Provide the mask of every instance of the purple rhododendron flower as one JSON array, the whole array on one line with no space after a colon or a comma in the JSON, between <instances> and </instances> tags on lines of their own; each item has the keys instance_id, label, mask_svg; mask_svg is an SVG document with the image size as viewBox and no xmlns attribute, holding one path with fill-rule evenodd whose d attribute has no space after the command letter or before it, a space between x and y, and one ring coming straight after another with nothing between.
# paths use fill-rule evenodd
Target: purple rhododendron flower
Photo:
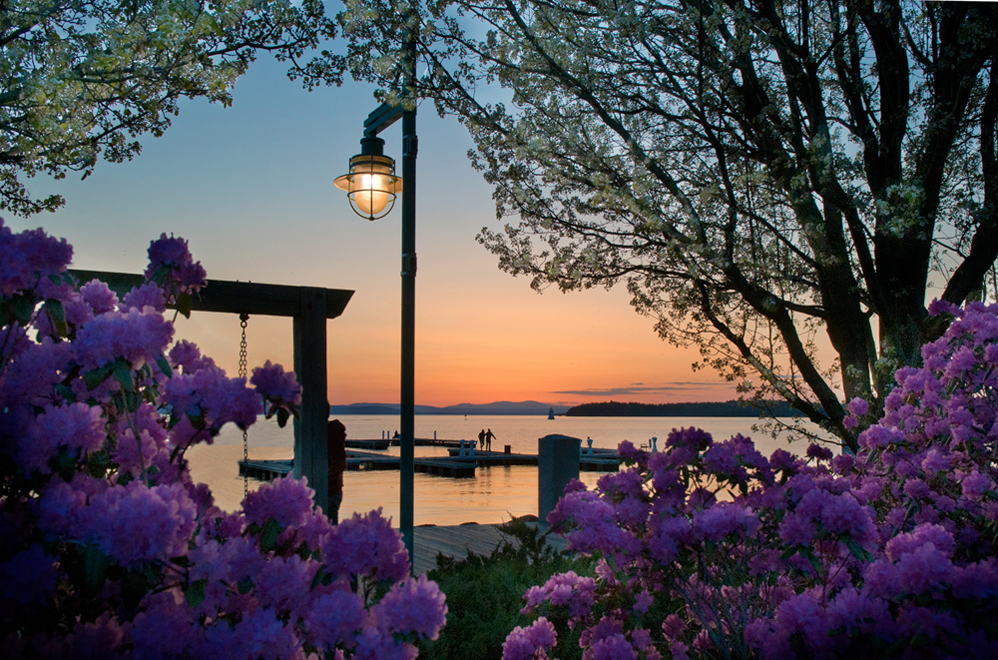
<instances>
[{"instance_id":1,"label":"purple rhododendron flower","mask_svg":"<svg viewBox=\"0 0 998 660\"><path fill-rule=\"evenodd\" d=\"M350 518L333 527L322 543L322 552L329 571L334 575L375 576L380 580L400 581L410 572L408 554L400 536L390 525L390 521L382 517L379 509L362 516L356 513Z\"/></svg>"},{"instance_id":2,"label":"purple rhododendron flower","mask_svg":"<svg viewBox=\"0 0 998 660\"><path fill-rule=\"evenodd\" d=\"M855 397L847 403L847 408L850 414L857 417L861 417L867 414L869 410L869 406L868 402L860 397Z\"/></svg>"},{"instance_id":3,"label":"purple rhododendron flower","mask_svg":"<svg viewBox=\"0 0 998 660\"><path fill-rule=\"evenodd\" d=\"M80 525L81 541L93 544L105 554L129 568L136 567L147 562L166 559L184 554L196 524L197 510L181 484L170 484L149 488L140 482L133 481L126 486L114 486L91 498L81 514Z\"/></svg>"},{"instance_id":4,"label":"purple rhododendron flower","mask_svg":"<svg viewBox=\"0 0 998 660\"><path fill-rule=\"evenodd\" d=\"M0 381L0 405L12 411L22 405L42 407L55 399L54 387L64 379L71 369L72 347L66 342L53 343L49 338L40 343L30 343L17 353L17 359L8 365Z\"/></svg>"},{"instance_id":5,"label":"purple rhododendron flower","mask_svg":"<svg viewBox=\"0 0 998 660\"><path fill-rule=\"evenodd\" d=\"M381 626L389 631L404 634L414 633L421 638L437 639L440 631L446 621L447 607L445 603L446 598L435 582L427 580L424 573L417 579L407 579L403 582L395 584L383 598L371 610L373 616L384 622Z\"/></svg>"},{"instance_id":6,"label":"purple rhododendron flower","mask_svg":"<svg viewBox=\"0 0 998 660\"><path fill-rule=\"evenodd\" d=\"M87 371L100 367L121 357L128 361L134 370L149 362L153 362L164 353L173 335L173 325L156 312L131 309L127 312L108 312L95 317L78 332L74 347L77 362Z\"/></svg>"},{"instance_id":7,"label":"purple rhododendron flower","mask_svg":"<svg viewBox=\"0 0 998 660\"><path fill-rule=\"evenodd\" d=\"M993 491L995 487L994 481L987 475L975 470L960 481L963 496L969 500L976 501L980 501L988 491Z\"/></svg>"},{"instance_id":8,"label":"purple rhododendron flower","mask_svg":"<svg viewBox=\"0 0 998 660\"><path fill-rule=\"evenodd\" d=\"M306 616L306 626L313 633L320 648L331 650L342 644L352 647L354 637L361 631L367 618L363 599L352 591L336 590L329 593L318 596L313 602Z\"/></svg>"},{"instance_id":9,"label":"purple rhododendron flower","mask_svg":"<svg viewBox=\"0 0 998 660\"><path fill-rule=\"evenodd\" d=\"M806 455L808 458L827 461L833 459L833 454L831 450L825 447L811 443L806 450Z\"/></svg>"},{"instance_id":10,"label":"purple rhododendron flower","mask_svg":"<svg viewBox=\"0 0 998 660\"><path fill-rule=\"evenodd\" d=\"M15 234L5 225L0 217L0 254L4 255L0 263L0 295L11 296L22 291L33 288L40 282L45 282L49 276L62 274L72 260L73 249L64 239L49 237L42 229L28 230Z\"/></svg>"},{"instance_id":11,"label":"purple rhododendron flower","mask_svg":"<svg viewBox=\"0 0 998 660\"><path fill-rule=\"evenodd\" d=\"M594 660L637 660L638 656L637 651L631 643L626 638L623 634L618 633L599 640L593 643L590 648L591 652L591 658Z\"/></svg>"},{"instance_id":12,"label":"purple rhododendron flower","mask_svg":"<svg viewBox=\"0 0 998 660\"><path fill-rule=\"evenodd\" d=\"M121 304L121 310L124 311L134 308L141 311L146 307L150 307L153 311L161 313L165 312L166 308L166 297L162 288L154 282L148 282L148 283L135 287L126 294Z\"/></svg>"},{"instance_id":13,"label":"purple rhododendron flower","mask_svg":"<svg viewBox=\"0 0 998 660\"><path fill-rule=\"evenodd\" d=\"M60 447L72 451L72 457L76 459L76 454L90 452L100 449L105 439L104 425L100 408L93 408L83 403L74 403L64 407L49 407L35 419L27 435L23 437L20 446L19 459L26 472L39 471L46 474L50 471L49 461L57 457Z\"/></svg>"},{"instance_id":14,"label":"purple rhododendron flower","mask_svg":"<svg viewBox=\"0 0 998 660\"><path fill-rule=\"evenodd\" d=\"M731 533L750 534L758 525L758 519L744 507L730 502L720 502L710 508L694 515L693 530L697 537L712 541L720 541Z\"/></svg>"},{"instance_id":15,"label":"purple rhododendron flower","mask_svg":"<svg viewBox=\"0 0 998 660\"><path fill-rule=\"evenodd\" d=\"M552 623L542 616L525 628L518 626L513 629L508 635L502 646L503 650L502 660L532 660L537 657L546 657L546 651L553 647L557 641L557 634Z\"/></svg>"},{"instance_id":16,"label":"purple rhododendron flower","mask_svg":"<svg viewBox=\"0 0 998 660\"><path fill-rule=\"evenodd\" d=\"M0 612L8 608L31 603L45 603L52 595L58 576L57 559L46 553L42 545L35 543L25 550L15 554L6 561L0 564Z\"/></svg>"},{"instance_id":17,"label":"purple rhododendron flower","mask_svg":"<svg viewBox=\"0 0 998 660\"><path fill-rule=\"evenodd\" d=\"M314 490L307 487L307 478L296 479L289 475L264 484L257 490L246 495L243 501L243 510L248 523L262 527L272 518L281 528L300 527L306 522L307 516L314 506L313 500Z\"/></svg>"},{"instance_id":18,"label":"purple rhododendron flower","mask_svg":"<svg viewBox=\"0 0 998 660\"><path fill-rule=\"evenodd\" d=\"M297 405L301 403L301 387L298 383L294 372L285 372L281 365L273 364L268 360L263 367L254 368L250 382L264 398L285 401Z\"/></svg>"},{"instance_id":19,"label":"purple rhododendron flower","mask_svg":"<svg viewBox=\"0 0 998 660\"><path fill-rule=\"evenodd\" d=\"M119 301L116 294L110 290L106 283L96 280L92 281L80 287L79 292L82 299L90 309L93 316L116 310Z\"/></svg>"},{"instance_id":20,"label":"purple rhododendron flower","mask_svg":"<svg viewBox=\"0 0 998 660\"><path fill-rule=\"evenodd\" d=\"M188 293L193 293L200 289L205 283L205 271L199 262L194 262L189 250L187 241L183 239L172 235L168 238L164 232L159 239L152 241L148 250L149 264L145 272L147 279L155 281L159 273L166 270L168 274L165 279L180 285L178 290Z\"/></svg>"}]
</instances>

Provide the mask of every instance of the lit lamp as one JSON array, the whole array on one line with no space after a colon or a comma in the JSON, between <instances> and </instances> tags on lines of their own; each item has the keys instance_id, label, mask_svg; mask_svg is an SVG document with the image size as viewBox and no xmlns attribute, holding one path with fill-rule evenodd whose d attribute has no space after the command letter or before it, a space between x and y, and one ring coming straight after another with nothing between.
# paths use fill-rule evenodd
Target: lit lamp
<instances>
[{"instance_id":1,"label":"lit lamp","mask_svg":"<svg viewBox=\"0 0 998 660\"><path fill-rule=\"evenodd\" d=\"M372 220L383 217L392 209L397 195L401 192L401 285L400 420L400 454L399 527L411 562L414 550L414 421L415 281L417 261L415 248L416 160L418 145L415 107L405 110L400 106L383 103L365 119L360 154L350 158L350 173L334 179L336 187L347 192L352 207L357 214ZM402 173L407 185L403 194L402 178L394 175L394 160L383 155L384 140L375 136L398 121L402 119ZM408 53L407 84L412 88L415 71L415 41L407 40L405 49Z\"/></svg>"},{"instance_id":2,"label":"lit lamp","mask_svg":"<svg viewBox=\"0 0 998 660\"><path fill-rule=\"evenodd\" d=\"M395 164L393 159L383 154L384 140L377 137L366 137L361 140L361 153L350 158L349 173L336 178L334 182L336 187L347 192L351 206L357 214L372 221L385 216L392 210L397 194L402 191L402 178L395 175Z\"/></svg>"}]
</instances>

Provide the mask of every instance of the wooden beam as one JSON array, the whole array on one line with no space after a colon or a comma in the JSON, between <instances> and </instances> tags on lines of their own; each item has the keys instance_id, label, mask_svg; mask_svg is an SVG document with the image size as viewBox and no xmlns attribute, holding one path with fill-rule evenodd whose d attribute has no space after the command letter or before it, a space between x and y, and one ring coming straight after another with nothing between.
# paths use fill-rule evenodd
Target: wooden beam
<instances>
[{"instance_id":1,"label":"wooden beam","mask_svg":"<svg viewBox=\"0 0 998 660\"><path fill-rule=\"evenodd\" d=\"M307 477L309 486L315 490L315 501L324 511L328 504L328 474L326 425L329 414L327 395L327 342L326 321L341 315L354 292L346 290L214 280L210 280L192 300L192 310L239 314L293 317L294 368L298 381L302 386L302 401L299 418L294 421L295 452L294 473L296 477ZM69 270L81 284L96 279L104 282L120 297L147 280L141 275L99 271Z\"/></svg>"},{"instance_id":2,"label":"wooden beam","mask_svg":"<svg viewBox=\"0 0 998 660\"><path fill-rule=\"evenodd\" d=\"M304 287L209 279L199 293L193 297L192 309L198 311L290 317L298 316L301 311L301 291ZM97 279L105 283L121 298L133 288L147 282L143 275L124 273L70 269L70 273L82 284ZM354 291L335 289L318 289L325 292L325 319L341 316Z\"/></svg>"}]
</instances>

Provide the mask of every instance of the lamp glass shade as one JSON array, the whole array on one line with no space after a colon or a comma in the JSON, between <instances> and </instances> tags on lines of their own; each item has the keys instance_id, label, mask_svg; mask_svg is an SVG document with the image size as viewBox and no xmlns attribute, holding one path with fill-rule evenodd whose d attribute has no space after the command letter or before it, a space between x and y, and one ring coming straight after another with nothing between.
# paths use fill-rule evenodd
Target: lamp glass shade
<instances>
[{"instance_id":1,"label":"lamp glass shade","mask_svg":"<svg viewBox=\"0 0 998 660\"><path fill-rule=\"evenodd\" d=\"M334 183L336 187L347 192L352 207L357 214L372 220L385 216L392 209L397 195L402 189L402 178L394 175L394 162L390 157L366 154L362 154L352 157L350 163L350 172L335 179Z\"/></svg>"}]
</instances>

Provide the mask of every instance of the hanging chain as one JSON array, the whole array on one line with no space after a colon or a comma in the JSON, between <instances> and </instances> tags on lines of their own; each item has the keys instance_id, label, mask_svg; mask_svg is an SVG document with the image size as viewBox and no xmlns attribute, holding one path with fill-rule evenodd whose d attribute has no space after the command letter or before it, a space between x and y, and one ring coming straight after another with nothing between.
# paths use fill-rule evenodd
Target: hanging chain
<instances>
[{"instance_id":1,"label":"hanging chain","mask_svg":"<svg viewBox=\"0 0 998 660\"><path fill-rule=\"evenodd\" d=\"M245 379L247 375L247 348L246 331L249 315L241 312L240 317L241 337L239 351L238 372L238 376ZM243 456L244 496L248 494L248 432L244 429L242 434L243 436Z\"/></svg>"}]
</instances>

